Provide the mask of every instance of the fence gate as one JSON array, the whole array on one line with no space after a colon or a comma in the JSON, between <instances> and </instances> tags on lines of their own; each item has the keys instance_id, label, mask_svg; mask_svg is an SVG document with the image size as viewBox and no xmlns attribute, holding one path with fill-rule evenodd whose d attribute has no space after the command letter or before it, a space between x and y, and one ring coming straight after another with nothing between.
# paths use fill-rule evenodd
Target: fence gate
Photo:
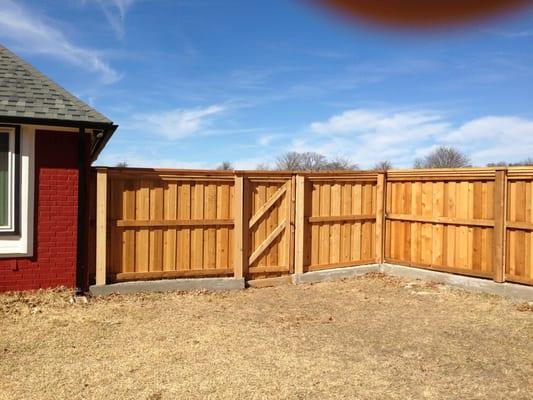
<instances>
[{"instance_id":1,"label":"fence gate","mask_svg":"<svg viewBox=\"0 0 533 400\"><path fill-rule=\"evenodd\" d=\"M259 175L244 176L243 189L243 197L245 229L243 233L245 239L243 244L245 261L247 268L243 271L246 278L251 279L280 276L292 274L294 270L294 202L295 178L288 174L271 175L267 177Z\"/></svg>"}]
</instances>

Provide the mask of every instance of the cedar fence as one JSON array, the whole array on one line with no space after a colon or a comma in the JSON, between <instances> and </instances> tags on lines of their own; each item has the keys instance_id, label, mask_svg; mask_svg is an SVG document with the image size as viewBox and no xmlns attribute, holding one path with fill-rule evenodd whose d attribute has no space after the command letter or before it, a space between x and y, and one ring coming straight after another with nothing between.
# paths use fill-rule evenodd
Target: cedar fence
<instances>
[{"instance_id":1,"label":"cedar fence","mask_svg":"<svg viewBox=\"0 0 533 400\"><path fill-rule=\"evenodd\" d=\"M199 171L120 168L95 168L94 173L91 207L92 218L95 222L90 237L90 265L97 284L133 280L191 277L233 276L249 280L298 274L311 271L386 262L420 268L533 285L533 167L417 170L394 170L383 173L364 171L332 173L300 173L265 171Z\"/></svg>"}]
</instances>

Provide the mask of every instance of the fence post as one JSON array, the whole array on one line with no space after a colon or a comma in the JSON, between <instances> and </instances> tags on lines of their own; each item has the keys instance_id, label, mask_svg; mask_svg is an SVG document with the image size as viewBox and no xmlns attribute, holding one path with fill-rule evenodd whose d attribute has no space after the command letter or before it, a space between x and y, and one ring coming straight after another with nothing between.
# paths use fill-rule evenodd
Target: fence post
<instances>
[{"instance_id":1,"label":"fence post","mask_svg":"<svg viewBox=\"0 0 533 400\"><path fill-rule=\"evenodd\" d=\"M507 203L506 199L507 195L507 188L506 169L498 169L495 173L494 202L494 235L493 252L494 282L505 282L505 255L506 227Z\"/></svg>"},{"instance_id":2,"label":"fence post","mask_svg":"<svg viewBox=\"0 0 533 400\"><path fill-rule=\"evenodd\" d=\"M247 209L249 201L247 195L246 197L247 187L245 177L235 175L234 198L234 217L235 251L234 260L235 258L234 275L235 278L243 278L247 275L248 267L248 216Z\"/></svg>"},{"instance_id":3,"label":"fence post","mask_svg":"<svg viewBox=\"0 0 533 400\"><path fill-rule=\"evenodd\" d=\"M305 224L305 177L298 175L296 178L296 190L295 213L295 274L302 274L304 271L304 252L305 242L304 238Z\"/></svg>"},{"instance_id":4,"label":"fence post","mask_svg":"<svg viewBox=\"0 0 533 400\"><path fill-rule=\"evenodd\" d=\"M107 169L103 168L101 169L97 169L96 176L96 285L106 285L106 264L107 258L106 254L107 240L106 236L107 234Z\"/></svg>"},{"instance_id":5,"label":"fence post","mask_svg":"<svg viewBox=\"0 0 533 400\"><path fill-rule=\"evenodd\" d=\"M384 262L384 227L385 209L384 205L385 199L386 173L377 173L376 208L376 213L375 246L375 259L376 263L380 264Z\"/></svg>"},{"instance_id":6,"label":"fence post","mask_svg":"<svg viewBox=\"0 0 533 400\"><path fill-rule=\"evenodd\" d=\"M295 208L296 200L296 176L292 174L291 179L290 192L287 192L287 195L290 195L288 203L289 223L289 268L290 274L295 274L295 224L296 212Z\"/></svg>"}]
</instances>

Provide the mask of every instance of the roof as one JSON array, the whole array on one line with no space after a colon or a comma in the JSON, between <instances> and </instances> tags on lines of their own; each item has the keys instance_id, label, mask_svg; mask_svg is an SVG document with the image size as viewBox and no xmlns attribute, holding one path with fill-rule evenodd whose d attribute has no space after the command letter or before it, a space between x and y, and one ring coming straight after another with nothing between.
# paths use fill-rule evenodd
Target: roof
<instances>
[{"instance_id":1,"label":"roof","mask_svg":"<svg viewBox=\"0 0 533 400\"><path fill-rule=\"evenodd\" d=\"M6 48L0 45L0 117L10 117L33 118L41 120L73 121L78 123L83 122L103 124L112 124L112 121L64 89Z\"/></svg>"}]
</instances>

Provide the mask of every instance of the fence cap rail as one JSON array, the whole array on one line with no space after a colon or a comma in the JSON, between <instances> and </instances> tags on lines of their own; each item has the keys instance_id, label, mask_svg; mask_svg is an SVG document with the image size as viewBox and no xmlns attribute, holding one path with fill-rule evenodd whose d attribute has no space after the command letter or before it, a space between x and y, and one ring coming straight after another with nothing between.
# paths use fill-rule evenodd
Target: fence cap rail
<instances>
[{"instance_id":1,"label":"fence cap rail","mask_svg":"<svg viewBox=\"0 0 533 400\"><path fill-rule=\"evenodd\" d=\"M393 169L386 171L362 170L338 171L289 171L267 170L231 170L197 169L150 168L130 167L116 167L94 166L92 171L106 171L113 176L141 175L159 177L179 176L184 177L210 177L231 178L235 176L260 177L280 177L301 176L311 179L345 178L376 179L379 174L385 174L388 178L393 179L440 178L494 178L496 171L506 171L508 178L533 178L533 166L501 167L442 168L428 169Z\"/></svg>"},{"instance_id":2,"label":"fence cap rail","mask_svg":"<svg viewBox=\"0 0 533 400\"><path fill-rule=\"evenodd\" d=\"M222 176L232 176L236 173L232 170L214 170L192 169L183 169L161 168L152 168L130 167L106 167L96 166L92 169L99 170L107 170L111 173L116 174L159 174L188 175L193 176L197 175Z\"/></svg>"},{"instance_id":3,"label":"fence cap rail","mask_svg":"<svg viewBox=\"0 0 533 400\"><path fill-rule=\"evenodd\" d=\"M529 166L525 167L512 167L507 169L507 177L513 179L533 179L533 167Z\"/></svg>"}]
</instances>

